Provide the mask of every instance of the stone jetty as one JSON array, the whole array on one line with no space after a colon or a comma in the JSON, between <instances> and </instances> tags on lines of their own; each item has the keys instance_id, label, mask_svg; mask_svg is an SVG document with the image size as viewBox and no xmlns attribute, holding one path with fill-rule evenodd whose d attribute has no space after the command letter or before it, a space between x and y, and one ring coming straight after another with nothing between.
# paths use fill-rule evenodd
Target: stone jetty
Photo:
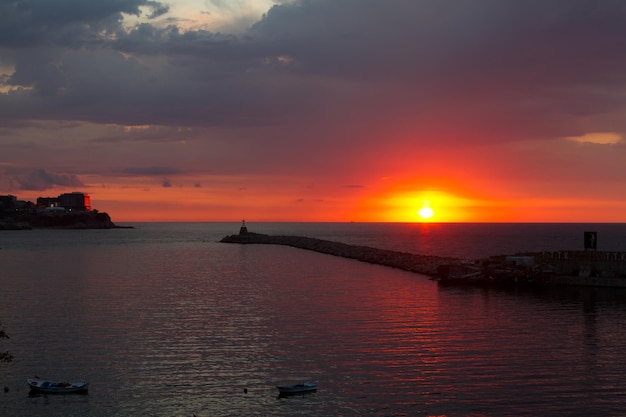
<instances>
[{"instance_id":1,"label":"stone jetty","mask_svg":"<svg viewBox=\"0 0 626 417\"><path fill-rule=\"evenodd\" d=\"M243 244L268 244L288 246L380 265L429 276L438 279L441 283L457 285L500 286L543 286L548 285L561 286L626 287L626 252L565 251L492 256L488 258L471 261L448 257L430 256L380 249L300 236L270 235L248 232L244 222L238 234L224 237L220 242Z\"/></svg>"},{"instance_id":2,"label":"stone jetty","mask_svg":"<svg viewBox=\"0 0 626 417\"><path fill-rule=\"evenodd\" d=\"M346 258L358 260L364 262L386 266L434 277L438 274L439 266L459 263L460 259L443 257L421 255L354 245L308 237L279 235L268 235L248 232L244 223L239 234L224 237L221 242L227 243L250 244L268 244L288 246Z\"/></svg>"}]
</instances>

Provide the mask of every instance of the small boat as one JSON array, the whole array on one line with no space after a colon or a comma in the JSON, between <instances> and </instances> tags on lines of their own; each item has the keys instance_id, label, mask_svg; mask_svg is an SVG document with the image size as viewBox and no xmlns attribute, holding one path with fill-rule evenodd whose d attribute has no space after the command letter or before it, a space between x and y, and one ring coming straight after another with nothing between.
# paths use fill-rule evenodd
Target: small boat
<instances>
[{"instance_id":1,"label":"small boat","mask_svg":"<svg viewBox=\"0 0 626 417\"><path fill-rule=\"evenodd\" d=\"M87 381L71 382L61 382L44 380L37 377L27 379L27 382L32 392L47 393L81 393L87 392L89 384Z\"/></svg>"},{"instance_id":2,"label":"small boat","mask_svg":"<svg viewBox=\"0 0 626 417\"><path fill-rule=\"evenodd\" d=\"M318 385L314 383L298 383L300 384L288 385L283 385L277 386L278 390L279 390L280 394L285 395L303 393L316 391Z\"/></svg>"}]
</instances>

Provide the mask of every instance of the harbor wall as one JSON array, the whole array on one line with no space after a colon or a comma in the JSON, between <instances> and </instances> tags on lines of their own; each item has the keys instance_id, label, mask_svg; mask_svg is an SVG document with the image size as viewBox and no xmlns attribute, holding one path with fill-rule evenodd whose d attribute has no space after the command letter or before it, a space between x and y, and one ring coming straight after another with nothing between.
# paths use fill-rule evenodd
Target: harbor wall
<instances>
[{"instance_id":1,"label":"harbor wall","mask_svg":"<svg viewBox=\"0 0 626 417\"><path fill-rule=\"evenodd\" d=\"M420 255L348 244L320 239L296 236L269 235L246 232L225 237L220 241L226 243L253 244L268 244L283 245L361 261L390 267L436 277L439 266L460 262L455 258Z\"/></svg>"},{"instance_id":2,"label":"harbor wall","mask_svg":"<svg viewBox=\"0 0 626 417\"><path fill-rule=\"evenodd\" d=\"M552 285L563 286L565 285L572 286L607 287L617 287L626 288L626 278L622 277L609 277L603 276L599 277L579 276L560 276L556 275L549 278Z\"/></svg>"},{"instance_id":3,"label":"harbor wall","mask_svg":"<svg viewBox=\"0 0 626 417\"><path fill-rule=\"evenodd\" d=\"M536 262L544 268L548 267L552 268L555 274L560 275L584 276L591 277L597 276L612 277L626 276L626 252L582 251L556 251L552 252L545 252L535 255Z\"/></svg>"},{"instance_id":4,"label":"harbor wall","mask_svg":"<svg viewBox=\"0 0 626 417\"><path fill-rule=\"evenodd\" d=\"M288 246L395 268L442 279L449 278L456 274L472 276L470 282L475 285L557 285L608 287L626 287L626 252L566 251L558 251L529 254L505 255L477 261L472 264L457 258L421 255L354 245L308 237L250 233L246 230L242 233L224 237L220 242L227 243L250 244L271 244ZM499 280L494 281L493 277L483 271L484 265L500 258L497 268L511 263L506 258L513 259L519 264L520 259L527 261L530 256L534 261L534 271L532 280L522 280L516 274L522 271L530 271L529 265L523 265L505 270ZM447 282L468 282L454 279L446 279Z\"/></svg>"}]
</instances>

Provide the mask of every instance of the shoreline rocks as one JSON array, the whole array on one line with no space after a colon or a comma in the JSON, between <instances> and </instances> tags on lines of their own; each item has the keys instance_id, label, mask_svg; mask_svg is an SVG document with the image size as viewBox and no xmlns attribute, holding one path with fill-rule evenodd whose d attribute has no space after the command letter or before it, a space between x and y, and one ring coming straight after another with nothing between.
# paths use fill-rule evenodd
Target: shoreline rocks
<instances>
[{"instance_id":1,"label":"shoreline rocks","mask_svg":"<svg viewBox=\"0 0 626 417\"><path fill-rule=\"evenodd\" d=\"M19 222L14 219L10 218L8 219L0 219L0 230L30 230L33 228L26 222Z\"/></svg>"},{"instance_id":2,"label":"shoreline rocks","mask_svg":"<svg viewBox=\"0 0 626 417\"><path fill-rule=\"evenodd\" d=\"M60 214L24 212L19 212L0 218L0 230L21 230L44 229L103 229L126 228L114 225L109 215L105 212L99 212L95 211L69 212Z\"/></svg>"}]
</instances>

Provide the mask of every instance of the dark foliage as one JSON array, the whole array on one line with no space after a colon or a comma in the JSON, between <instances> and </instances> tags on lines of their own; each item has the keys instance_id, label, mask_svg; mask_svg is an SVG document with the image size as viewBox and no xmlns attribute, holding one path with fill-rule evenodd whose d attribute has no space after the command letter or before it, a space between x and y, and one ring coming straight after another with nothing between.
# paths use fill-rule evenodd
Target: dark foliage
<instances>
[{"instance_id":1,"label":"dark foliage","mask_svg":"<svg viewBox=\"0 0 626 417\"><path fill-rule=\"evenodd\" d=\"M13 355L12 355L8 352L0 352L0 362L11 362L13 359ZM0 329L0 339L9 339L9 337L4 330Z\"/></svg>"}]
</instances>

